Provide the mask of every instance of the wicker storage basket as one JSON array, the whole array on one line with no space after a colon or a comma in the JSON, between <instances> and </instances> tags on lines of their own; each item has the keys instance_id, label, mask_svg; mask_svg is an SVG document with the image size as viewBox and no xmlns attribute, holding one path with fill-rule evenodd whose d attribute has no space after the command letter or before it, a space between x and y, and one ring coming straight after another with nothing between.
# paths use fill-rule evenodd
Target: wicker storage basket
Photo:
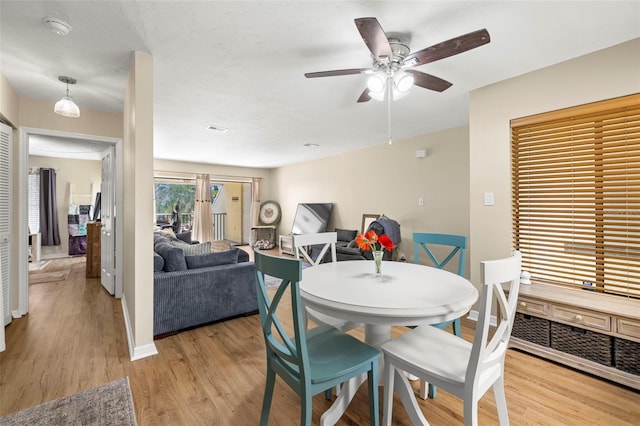
<instances>
[{"instance_id":1,"label":"wicker storage basket","mask_svg":"<svg viewBox=\"0 0 640 426\"><path fill-rule=\"evenodd\" d=\"M619 338L614 338L614 365L617 369L628 372L633 374L640 375L640 343L635 342Z\"/></svg>"},{"instance_id":2,"label":"wicker storage basket","mask_svg":"<svg viewBox=\"0 0 640 426\"><path fill-rule=\"evenodd\" d=\"M546 319L541 318L521 313L516 313L515 319L512 330L512 336L543 346L548 347L550 346L550 322Z\"/></svg>"},{"instance_id":3,"label":"wicker storage basket","mask_svg":"<svg viewBox=\"0 0 640 426\"><path fill-rule=\"evenodd\" d=\"M587 330L558 323L551 322L551 348L608 366L612 366L612 337Z\"/></svg>"}]
</instances>

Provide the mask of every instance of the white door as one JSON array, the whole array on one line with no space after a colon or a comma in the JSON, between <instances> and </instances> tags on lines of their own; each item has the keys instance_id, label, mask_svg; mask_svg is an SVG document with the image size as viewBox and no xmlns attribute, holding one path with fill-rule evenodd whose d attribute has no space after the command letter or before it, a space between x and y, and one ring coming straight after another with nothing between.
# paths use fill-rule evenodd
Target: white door
<instances>
[{"instance_id":1,"label":"white door","mask_svg":"<svg viewBox=\"0 0 640 426\"><path fill-rule=\"evenodd\" d=\"M11 219L11 201L12 185L11 172L12 168L11 163L11 147L12 131L10 127L4 124L0 123L0 265L0 285L1 289L0 300L2 304L2 328L11 322L10 287L10 241Z\"/></svg>"},{"instance_id":2,"label":"white door","mask_svg":"<svg viewBox=\"0 0 640 426\"><path fill-rule=\"evenodd\" d=\"M109 147L103 152L102 165L101 200L101 283L110 294L114 295L116 271L115 242L115 229L114 225L115 217L115 205L114 201L115 197L115 162L114 164L115 151L115 147Z\"/></svg>"}]
</instances>

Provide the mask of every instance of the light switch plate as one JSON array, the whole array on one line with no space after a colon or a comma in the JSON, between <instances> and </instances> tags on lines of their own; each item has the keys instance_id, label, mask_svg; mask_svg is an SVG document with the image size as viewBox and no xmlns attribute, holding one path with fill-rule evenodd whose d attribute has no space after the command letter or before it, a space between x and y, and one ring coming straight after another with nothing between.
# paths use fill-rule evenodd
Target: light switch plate
<instances>
[{"instance_id":1,"label":"light switch plate","mask_svg":"<svg viewBox=\"0 0 640 426\"><path fill-rule=\"evenodd\" d=\"M492 192L485 192L484 195L484 205L486 206L490 206L494 205L494 193Z\"/></svg>"}]
</instances>

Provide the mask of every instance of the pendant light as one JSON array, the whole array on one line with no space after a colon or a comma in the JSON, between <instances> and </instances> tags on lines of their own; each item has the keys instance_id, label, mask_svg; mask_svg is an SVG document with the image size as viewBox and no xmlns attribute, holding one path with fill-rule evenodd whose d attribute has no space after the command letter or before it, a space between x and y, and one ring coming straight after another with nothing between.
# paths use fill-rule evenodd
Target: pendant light
<instances>
[{"instance_id":1,"label":"pendant light","mask_svg":"<svg viewBox=\"0 0 640 426\"><path fill-rule=\"evenodd\" d=\"M79 108L72 99L69 94L69 84L76 84L76 80L70 77L66 76L59 76L58 79L67 85L66 91L66 95L61 98L54 106L54 112L60 115L67 117L76 118L80 117L80 112Z\"/></svg>"}]
</instances>

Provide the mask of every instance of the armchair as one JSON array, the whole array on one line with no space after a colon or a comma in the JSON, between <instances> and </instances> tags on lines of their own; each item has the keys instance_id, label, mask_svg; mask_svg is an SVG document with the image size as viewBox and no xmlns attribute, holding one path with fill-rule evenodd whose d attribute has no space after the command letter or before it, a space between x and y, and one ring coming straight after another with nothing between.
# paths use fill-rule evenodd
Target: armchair
<instances>
[{"instance_id":1,"label":"armchair","mask_svg":"<svg viewBox=\"0 0 640 426\"><path fill-rule=\"evenodd\" d=\"M391 252L385 251L383 256L383 260L396 260L398 251L397 247L401 241L401 237L400 226L397 221L390 219L383 215L375 221L371 222L366 231L373 230L378 235L387 234L394 244L394 248ZM337 261L352 260L373 260L372 252L362 250L356 245L355 238L345 246L336 246Z\"/></svg>"}]
</instances>

